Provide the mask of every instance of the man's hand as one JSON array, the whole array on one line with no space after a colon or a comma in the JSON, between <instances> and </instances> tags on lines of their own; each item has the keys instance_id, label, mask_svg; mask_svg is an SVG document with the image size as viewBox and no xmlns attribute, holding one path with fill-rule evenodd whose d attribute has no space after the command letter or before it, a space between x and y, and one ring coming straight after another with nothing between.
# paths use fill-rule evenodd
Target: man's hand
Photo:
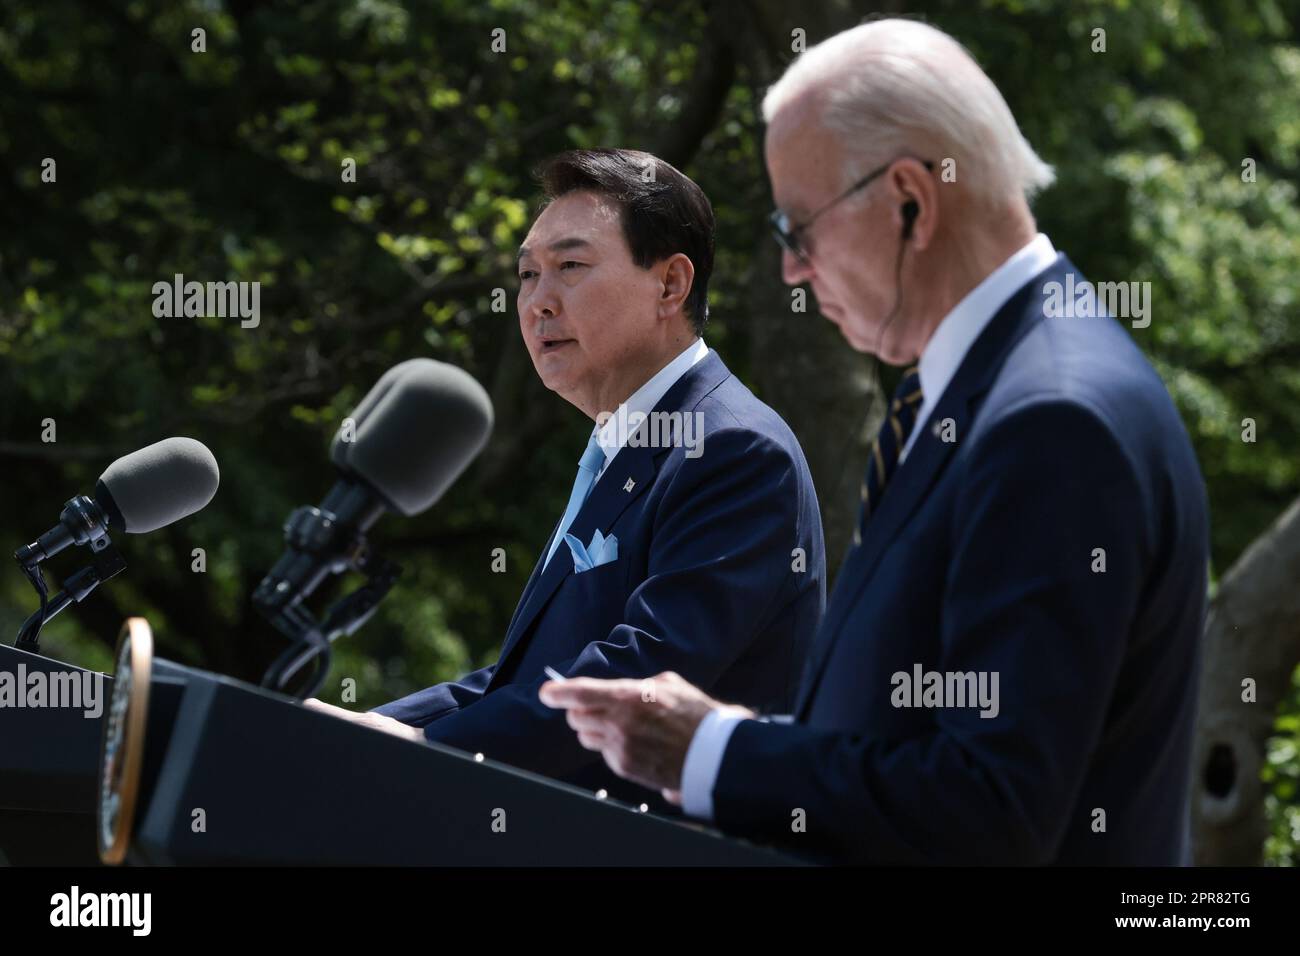
<instances>
[{"instance_id":1,"label":"man's hand","mask_svg":"<svg viewBox=\"0 0 1300 956\"><path fill-rule=\"evenodd\" d=\"M367 712L356 713L312 698L303 701L304 706L378 730L413 741L422 742L426 739L422 728L410 726L384 715Z\"/></svg>"},{"instance_id":2,"label":"man's hand","mask_svg":"<svg viewBox=\"0 0 1300 956\"><path fill-rule=\"evenodd\" d=\"M681 805L681 779L686 756L697 728L711 709L725 707L671 671L652 678L608 680L578 677L564 681L548 681L539 688L539 698L550 707L567 709L567 722L577 733L581 745L590 750L600 752L608 765L617 775L647 787L659 789L667 801ZM727 707L754 716L749 710Z\"/></svg>"}]
</instances>

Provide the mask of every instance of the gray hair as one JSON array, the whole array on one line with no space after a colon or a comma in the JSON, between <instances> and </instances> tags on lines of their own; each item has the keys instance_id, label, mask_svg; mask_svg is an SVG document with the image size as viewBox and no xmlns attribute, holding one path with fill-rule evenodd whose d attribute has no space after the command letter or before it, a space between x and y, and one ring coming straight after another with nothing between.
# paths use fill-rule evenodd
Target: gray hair
<instances>
[{"instance_id":1,"label":"gray hair","mask_svg":"<svg viewBox=\"0 0 1300 956\"><path fill-rule=\"evenodd\" d=\"M954 159L956 182L978 200L994 208L1020 196L1026 201L1054 181L1054 173L1025 139L1000 92L961 44L944 32L917 21L886 19L858 25L811 47L793 63L767 93L761 106L766 123L785 106L807 95L821 110L821 121L840 136L852 167L845 177L860 176L865 168L907 155L941 164Z\"/></svg>"}]
</instances>

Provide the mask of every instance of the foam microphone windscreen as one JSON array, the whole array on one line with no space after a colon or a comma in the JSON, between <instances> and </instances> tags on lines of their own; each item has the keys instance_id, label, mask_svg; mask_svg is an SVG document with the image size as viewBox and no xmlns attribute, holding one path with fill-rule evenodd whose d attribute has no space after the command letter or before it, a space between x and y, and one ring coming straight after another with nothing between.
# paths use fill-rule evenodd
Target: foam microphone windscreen
<instances>
[{"instance_id":1,"label":"foam microphone windscreen","mask_svg":"<svg viewBox=\"0 0 1300 956\"><path fill-rule=\"evenodd\" d=\"M425 358L406 360L385 373L353 412L350 435L340 428L331 445L331 459L338 468L363 480L383 496L390 509L408 517L420 513L437 501L484 447L492 430L493 409L486 391L472 376L455 366Z\"/></svg>"},{"instance_id":2,"label":"foam microphone windscreen","mask_svg":"<svg viewBox=\"0 0 1300 956\"><path fill-rule=\"evenodd\" d=\"M148 533L199 511L210 502L219 485L219 470L215 458L205 445L187 437L172 437L155 443L116 460L103 472L96 486L95 499L108 511L111 526L132 533Z\"/></svg>"}]
</instances>

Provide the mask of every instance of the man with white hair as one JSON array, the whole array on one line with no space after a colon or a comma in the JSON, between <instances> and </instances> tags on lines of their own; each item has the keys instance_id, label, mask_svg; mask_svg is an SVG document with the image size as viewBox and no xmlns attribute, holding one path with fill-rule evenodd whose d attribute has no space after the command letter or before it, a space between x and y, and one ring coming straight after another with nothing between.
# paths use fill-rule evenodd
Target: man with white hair
<instances>
[{"instance_id":1,"label":"man with white hair","mask_svg":"<svg viewBox=\"0 0 1300 956\"><path fill-rule=\"evenodd\" d=\"M955 39L911 21L883 20L857 27L809 49L765 98L766 158L779 211L773 215L787 283L811 283L821 309L854 348L906 368L871 452L858 525L812 651L792 722L720 703L668 672L647 696L639 682L580 680L543 685L540 694L617 773L652 787L727 831L775 842L826 860L875 863L1172 864L1186 861L1188 781L1208 555L1205 490L1188 438L1163 384L1120 324L1111 316L1058 318L1048 302L1061 288L1087 285L1037 228L1028 201L1053 175L1025 139L997 89Z\"/></svg>"}]
</instances>

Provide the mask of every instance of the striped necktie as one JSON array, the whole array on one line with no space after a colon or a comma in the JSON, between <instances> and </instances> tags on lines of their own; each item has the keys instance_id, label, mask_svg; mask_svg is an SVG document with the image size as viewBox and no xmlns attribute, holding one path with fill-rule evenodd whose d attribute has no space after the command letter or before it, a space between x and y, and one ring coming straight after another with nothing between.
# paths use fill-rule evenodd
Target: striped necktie
<instances>
[{"instance_id":1,"label":"striped necktie","mask_svg":"<svg viewBox=\"0 0 1300 956\"><path fill-rule=\"evenodd\" d=\"M923 400L918 367L914 366L905 371L895 391L886 415L874 442L861 489L861 509L853 540L854 545L860 545L869 518L877 508L889 482L898 467L900 455L916 422L916 417Z\"/></svg>"}]
</instances>

